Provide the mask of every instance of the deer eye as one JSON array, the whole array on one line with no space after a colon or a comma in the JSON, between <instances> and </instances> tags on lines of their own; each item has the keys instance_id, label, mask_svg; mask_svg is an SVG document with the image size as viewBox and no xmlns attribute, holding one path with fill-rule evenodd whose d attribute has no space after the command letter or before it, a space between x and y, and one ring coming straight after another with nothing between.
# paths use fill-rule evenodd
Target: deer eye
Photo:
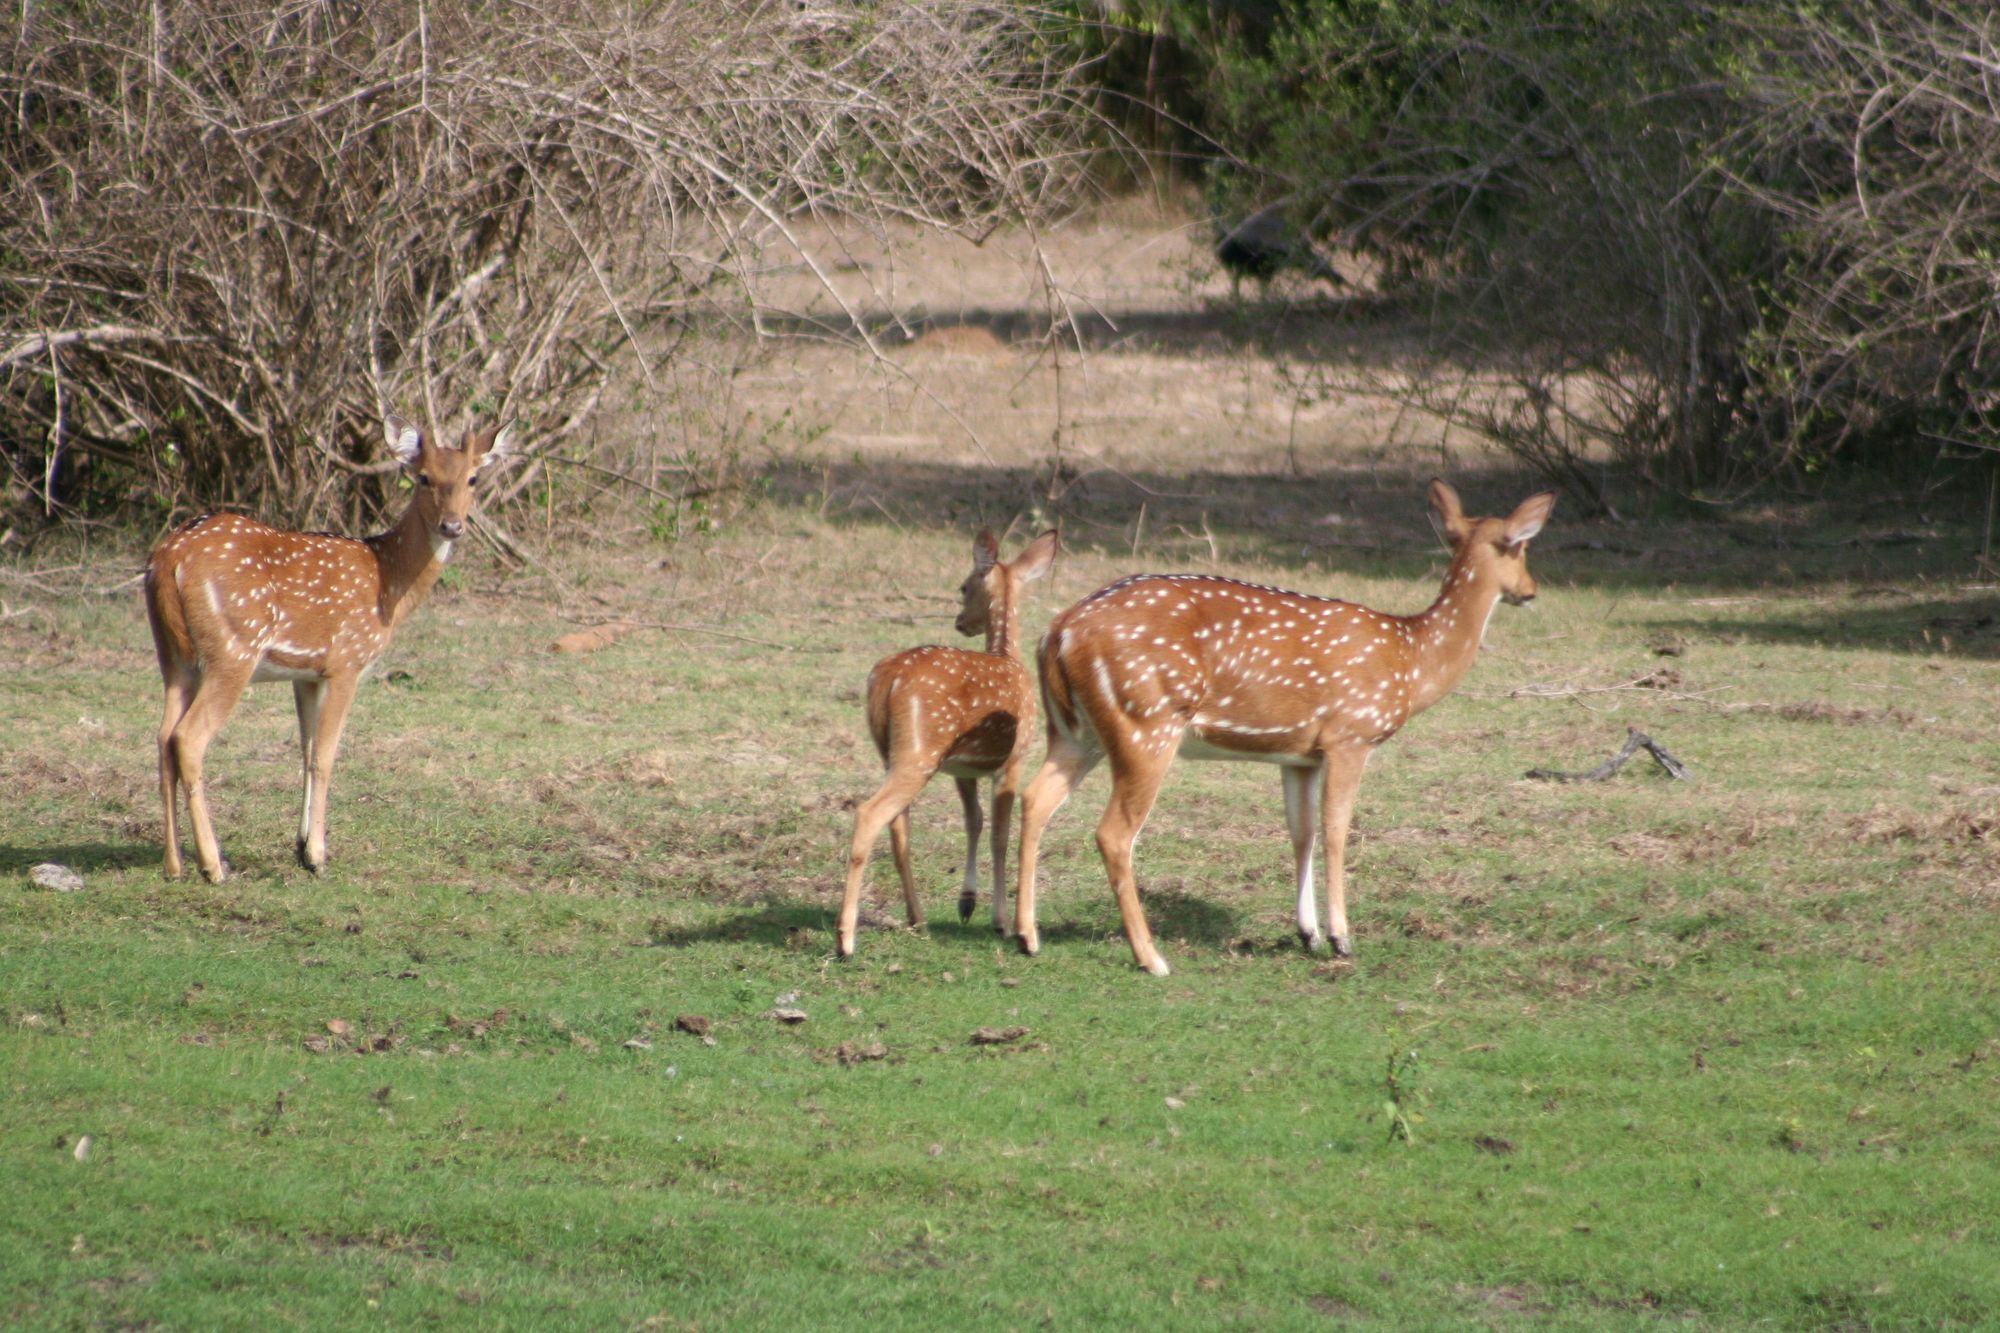
<instances>
[{"instance_id":1,"label":"deer eye","mask_svg":"<svg viewBox=\"0 0 2000 1333\"><path fill-rule=\"evenodd\" d=\"M417 480L420 485L427 487L432 485L432 479L428 473L419 473Z\"/></svg>"}]
</instances>

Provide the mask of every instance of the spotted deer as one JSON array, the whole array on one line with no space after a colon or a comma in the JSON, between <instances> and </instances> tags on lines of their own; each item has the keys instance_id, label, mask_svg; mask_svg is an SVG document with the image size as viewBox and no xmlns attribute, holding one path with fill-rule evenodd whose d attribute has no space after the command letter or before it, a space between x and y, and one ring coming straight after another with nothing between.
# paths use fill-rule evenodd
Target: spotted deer
<instances>
[{"instance_id":1,"label":"spotted deer","mask_svg":"<svg viewBox=\"0 0 2000 1333\"><path fill-rule=\"evenodd\" d=\"M284 530L233 513L203 516L169 533L152 552L144 579L145 601L165 690L165 711L158 738L159 783L164 809L165 874L177 878L183 870L177 824L177 794L184 788L199 867L209 882L221 882L231 870L216 840L205 789L204 764L207 748L252 682L291 681L301 744L304 793L296 851L300 863L317 875L328 862L325 823L330 778L344 725L363 674L384 652L397 628L420 605L436 581L473 508L475 483L488 465L512 452L512 428L468 433L459 448L438 446L416 427L390 415L384 422L387 447L416 483L408 507L393 528L367 539Z\"/></svg>"},{"instance_id":2,"label":"spotted deer","mask_svg":"<svg viewBox=\"0 0 2000 1333\"><path fill-rule=\"evenodd\" d=\"M973 569L961 586L956 629L963 635L985 634L985 652L938 646L919 647L884 658L871 671L865 688L868 729L887 771L880 789L858 807L837 937L838 955L852 957L865 867L884 825L888 825L910 926L922 926L924 917L910 861L908 807L937 771L954 778L965 815L966 852L959 915L969 921L976 905L981 814L976 785L981 777L993 778L992 843L995 930L1005 932L1005 852L1011 815L1036 714L1035 688L1018 648L1022 587L1046 575L1058 548L1057 532L1044 532L1011 561L1000 561L998 541L991 531L981 531L973 545Z\"/></svg>"},{"instance_id":3,"label":"spotted deer","mask_svg":"<svg viewBox=\"0 0 2000 1333\"><path fill-rule=\"evenodd\" d=\"M1298 934L1309 951L1322 944L1312 885L1315 835L1324 828L1327 914L1335 954L1353 954L1345 901L1344 851L1357 789L1370 755L1415 715L1450 693L1472 664L1497 601L1526 605L1538 590L1526 562L1527 544L1542 528L1557 497L1545 492L1526 499L1508 518L1467 518L1452 487L1437 479L1430 486L1431 515L1454 552L1440 594L1427 610L1411 616L1386 615L1352 603L1206 575L1139 575L1111 584L1058 615L1042 641L1038 664L1048 732L1048 756L1024 792L1015 932L1025 953L1037 953L1036 856L1046 822L1088 772L1108 756L1114 788L1096 836L1136 963L1155 975L1168 975L1168 965L1155 945L1135 886L1132 849L1176 754L1195 759L1259 761L1279 765L1296 874Z\"/></svg>"}]
</instances>

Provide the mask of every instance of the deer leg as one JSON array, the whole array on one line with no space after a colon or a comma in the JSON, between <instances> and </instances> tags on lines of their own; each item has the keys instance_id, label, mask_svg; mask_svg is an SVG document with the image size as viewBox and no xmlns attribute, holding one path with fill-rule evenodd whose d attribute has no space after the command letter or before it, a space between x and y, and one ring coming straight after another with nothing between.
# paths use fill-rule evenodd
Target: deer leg
<instances>
[{"instance_id":1,"label":"deer leg","mask_svg":"<svg viewBox=\"0 0 2000 1333\"><path fill-rule=\"evenodd\" d=\"M180 786L186 791L189 817L199 868L210 883L221 883L231 871L216 838L206 795L204 774L206 750L248 687L256 664L251 654L238 652L206 665L189 703L168 741Z\"/></svg>"},{"instance_id":2,"label":"deer leg","mask_svg":"<svg viewBox=\"0 0 2000 1333\"><path fill-rule=\"evenodd\" d=\"M857 809L855 830L851 846L846 884L837 930L837 952L842 959L853 956L861 890L869 856L884 827L905 811L931 775L920 768L891 769L879 790Z\"/></svg>"},{"instance_id":3,"label":"deer leg","mask_svg":"<svg viewBox=\"0 0 2000 1333\"><path fill-rule=\"evenodd\" d=\"M302 864L315 875L323 873L328 860L326 833L326 816L332 770L336 761L345 722L354 701L359 681L358 674L327 678L319 687L306 808Z\"/></svg>"},{"instance_id":4,"label":"deer leg","mask_svg":"<svg viewBox=\"0 0 2000 1333\"><path fill-rule=\"evenodd\" d=\"M1314 879L1314 848L1319 829L1321 787L1324 777L1324 766L1308 768L1286 766L1281 769L1287 822L1294 854L1297 933L1307 951L1315 951L1323 941L1318 920Z\"/></svg>"},{"instance_id":5,"label":"deer leg","mask_svg":"<svg viewBox=\"0 0 2000 1333\"><path fill-rule=\"evenodd\" d=\"M1041 832L1054 813L1068 798L1077 783L1103 758L1101 751L1087 751L1073 739L1052 734L1046 759L1022 795L1022 835L1015 904L1015 932L1023 952L1031 956L1039 952L1040 942L1036 919L1036 866Z\"/></svg>"},{"instance_id":6,"label":"deer leg","mask_svg":"<svg viewBox=\"0 0 2000 1333\"><path fill-rule=\"evenodd\" d=\"M991 844L993 868L993 922L996 933L1005 936L1008 932L1006 876L1006 850L1014 804L1017 798L1021 771L1025 756L1017 753L1008 760L994 779Z\"/></svg>"},{"instance_id":7,"label":"deer leg","mask_svg":"<svg viewBox=\"0 0 2000 1333\"><path fill-rule=\"evenodd\" d=\"M192 672L168 669L163 671L165 700L163 720L158 735L158 761L159 781L164 811L165 877L179 878L184 868L179 844L178 807L179 786L175 753L174 734L199 687L200 676Z\"/></svg>"},{"instance_id":8,"label":"deer leg","mask_svg":"<svg viewBox=\"0 0 2000 1333\"><path fill-rule=\"evenodd\" d=\"M301 865L314 870L307 854L315 780L314 769L314 753L318 726L326 695L325 681L295 681L294 686L295 711L297 715L301 753L303 793L298 837L295 846L295 854Z\"/></svg>"},{"instance_id":9,"label":"deer leg","mask_svg":"<svg viewBox=\"0 0 2000 1333\"><path fill-rule=\"evenodd\" d=\"M976 780L971 778L955 778L956 788L961 801L966 839L965 867L958 907L961 922L969 921L976 905L977 882L978 841L983 821Z\"/></svg>"},{"instance_id":10,"label":"deer leg","mask_svg":"<svg viewBox=\"0 0 2000 1333\"><path fill-rule=\"evenodd\" d=\"M1359 746L1328 753L1325 760L1321 812L1326 849L1327 873L1326 893L1328 924L1334 956L1350 959L1353 954L1350 928L1346 914L1344 865L1345 847L1358 786L1373 747Z\"/></svg>"},{"instance_id":11,"label":"deer leg","mask_svg":"<svg viewBox=\"0 0 2000 1333\"><path fill-rule=\"evenodd\" d=\"M1113 754L1113 794L1097 831L1097 841L1136 964L1155 976L1168 976L1171 970L1154 943L1138 893L1131 851L1156 799L1178 744L1169 744L1162 749Z\"/></svg>"},{"instance_id":12,"label":"deer leg","mask_svg":"<svg viewBox=\"0 0 2000 1333\"><path fill-rule=\"evenodd\" d=\"M912 928L923 927L924 917L911 860L910 823L907 807L891 821L889 827L893 857L899 876L906 909L906 920Z\"/></svg>"}]
</instances>

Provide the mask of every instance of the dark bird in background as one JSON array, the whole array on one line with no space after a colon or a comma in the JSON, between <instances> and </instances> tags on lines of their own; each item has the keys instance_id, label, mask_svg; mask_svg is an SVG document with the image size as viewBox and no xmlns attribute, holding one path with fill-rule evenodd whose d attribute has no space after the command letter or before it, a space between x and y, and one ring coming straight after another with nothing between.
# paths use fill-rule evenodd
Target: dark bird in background
<instances>
[{"instance_id":1,"label":"dark bird in background","mask_svg":"<svg viewBox=\"0 0 2000 1333\"><path fill-rule=\"evenodd\" d=\"M1266 206L1221 232L1214 248L1217 259L1230 274L1233 292L1240 294L1240 281L1247 276L1266 286L1279 272L1290 268L1344 287L1345 279L1319 253L1310 240L1285 217L1283 202Z\"/></svg>"}]
</instances>

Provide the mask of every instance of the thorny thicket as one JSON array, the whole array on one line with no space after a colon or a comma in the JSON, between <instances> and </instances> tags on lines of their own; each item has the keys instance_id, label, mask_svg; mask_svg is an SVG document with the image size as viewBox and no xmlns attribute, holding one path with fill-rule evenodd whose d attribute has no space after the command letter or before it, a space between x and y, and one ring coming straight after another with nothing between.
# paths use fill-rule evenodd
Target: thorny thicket
<instances>
[{"instance_id":1,"label":"thorny thicket","mask_svg":"<svg viewBox=\"0 0 2000 1333\"><path fill-rule=\"evenodd\" d=\"M7 469L0 509L54 518L150 500L165 513L228 502L292 522L361 522L398 484L377 426L385 407L423 415L449 434L474 414L527 422L532 454L487 506L523 492L553 455L575 447L624 357L647 383L700 310L759 311L763 248L820 217L885 228L894 221L973 234L1053 205L1072 178L1070 72L1019 7L971 0L898 0L871 6L690 0L599 5L570 0L471 9L412 0L286 0L260 9L210 0L137 6L28 3L0 70L0 451Z\"/></svg>"}]
</instances>

